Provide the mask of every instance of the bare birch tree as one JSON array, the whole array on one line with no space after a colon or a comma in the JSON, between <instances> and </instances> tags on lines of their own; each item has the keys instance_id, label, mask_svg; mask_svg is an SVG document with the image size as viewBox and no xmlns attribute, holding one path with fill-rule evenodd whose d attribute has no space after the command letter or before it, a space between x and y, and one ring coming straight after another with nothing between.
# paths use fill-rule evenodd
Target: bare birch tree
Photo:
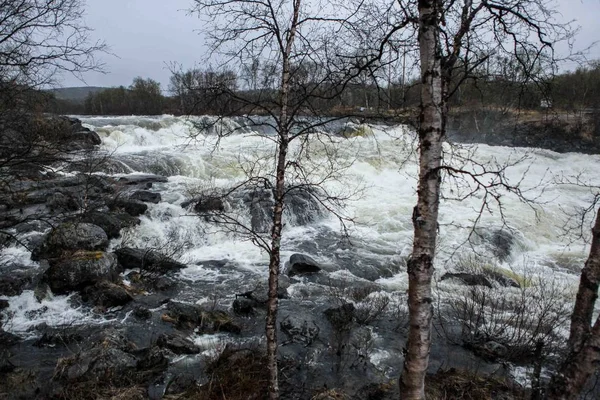
<instances>
[{"instance_id":1,"label":"bare birch tree","mask_svg":"<svg viewBox=\"0 0 600 400\"><path fill-rule=\"evenodd\" d=\"M375 64L382 52L378 49L358 59L345 47L351 47L351 42L339 43L334 39L342 37L351 25L351 19L357 17L359 6L343 4L337 9L325 7L319 1L301 0L243 0L239 1L221 0L196 0L193 12L208 18L205 32L211 45L212 54L221 57L222 65L251 62L266 68L265 85L259 90L254 90L257 82L252 82L252 92L233 91L225 87L217 95L227 94L229 99L238 106L232 110L235 115L243 115L249 126L261 126L273 131L274 135L264 134L264 138L274 141L276 148L274 173L252 170L260 167L258 161L249 168L247 181L239 186L260 184L272 190L273 204L269 238L264 238L250 227L245 227L235 219L221 214L220 222L234 225L252 236L252 241L269 254L268 300L265 332L267 343L268 399L279 399L279 384L277 364L277 330L278 284L281 261L280 256L285 198L294 189L311 187L310 173L299 161L307 152L309 138L337 118L322 118L314 102L319 101L333 101L360 72ZM341 201L341 197L327 193L310 191L310 195L332 212L336 212L325 203ZM289 158L290 143L299 141L299 149L293 159ZM267 82L277 81L273 88Z\"/></svg>"},{"instance_id":2,"label":"bare birch tree","mask_svg":"<svg viewBox=\"0 0 600 400\"><path fill-rule=\"evenodd\" d=\"M467 175L468 171L455 171L443 163L442 145L446 138L446 124L448 113L448 100L460 85L471 76L474 71L492 55L505 53L520 54L524 52L530 56L517 58L528 80L535 80L534 69L542 59L552 63L557 61L552 46L559 40L570 40L572 32L568 24L561 24L554 19L556 13L551 8L551 3L543 0L528 1L520 0L502 1L480 0L447 1L439 0L397 1L395 11L400 21L410 21L412 28L418 32L418 58L420 62L420 93L421 97L417 127L419 146L419 174L417 188L417 204L413 212L414 239L412 252L408 262L409 290L409 331L405 351L404 365L400 383L401 399L425 399L424 381L429 359L433 312L432 283L438 227L438 213L441 195L440 187L445 173Z\"/></svg>"}]
</instances>

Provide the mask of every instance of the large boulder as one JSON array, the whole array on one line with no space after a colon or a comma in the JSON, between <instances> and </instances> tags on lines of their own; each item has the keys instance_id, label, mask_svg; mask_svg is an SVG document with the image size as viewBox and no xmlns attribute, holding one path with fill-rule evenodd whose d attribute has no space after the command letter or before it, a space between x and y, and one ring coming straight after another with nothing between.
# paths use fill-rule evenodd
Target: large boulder
<instances>
[{"instance_id":1,"label":"large boulder","mask_svg":"<svg viewBox=\"0 0 600 400\"><path fill-rule=\"evenodd\" d=\"M156 251L149 249L142 249L125 247L116 250L115 253L120 265L125 269L138 269L153 272L165 273L171 271L176 271L186 267L185 264L180 263Z\"/></svg>"},{"instance_id":2,"label":"large boulder","mask_svg":"<svg viewBox=\"0 0 600 400\"><path fill-rule=\"evenodd\" d=\"M149 206L141 201L121 198L116 198L110 205L111 211L121 210L130 215L134 217L140 216L146 212Z\"/></svg>"},{"instance_id":3,"label":"large boulder","mask_svg":"<svg viewBox=\"0 0 600 400\"><path fill-rule=\"evenodd\" d=\"M158 204L161 200L161 194L156 192L152 192L147 190L139 190L132 193L129 197L129 199L134 200L151 203Z\"/></svg>"},{"instance_id":4,"label":"large boulder","mask_svg":"<svg viewBox=\"0 0 600 400\"><path fill-rule=\"evenodd\" d=\"M84 301L88 301L96 306L108 308L113 307L121 306L126 304L133 300L133 298L129 292L123 287L114 283L106 281L101 281L92 286L88 286L83 290L82 297Z\"/></svg>"},{"instance_id":5,"label":"large boulder","mask_svg":"<svg viewBox=\"0 0 600 400\"><path fill-rule=\"evenodd\" d=\"M306 255L300 254L293 254L290 258L289 262L289 266L287 272L288 276L304 275L313 274L318 272L322 269L320 265L315 260L310 257Z\"/></svg>"},{"instance_id":6,"label":"large boulder","mask_svg":"<svg viewBox=\"0 0 600 400\"><path fill-rule=\"evenodd\" d=\"M132 216L126 213L116 213L92 211L82 215L77 219L81 222L91 223L100 227L105 231L109 239L111 239L119 237L121 229L140 224L140 219Z\"/></svg>"},{"instance_id":7,"label":"large boulder","mask_svg":"<svg viewBox=\"0 0 600 400\"><path fill-rule=\"evenodd\" d=\"M468 286L482 286L486 287L491 288L493 287L490 281L486 276L482 274L466 273L445 273L440 279L440 281L449 280L457 280L462 283Z\"/></svg>"},{"instance_id":8,"label":"large boulder","mask_svg":"<svg viewBox=\"0 0 600 400\"><path fill-rule=\"evenodd\" d=\"M221 332L240 333L242 328L235 322L229 314L223 311L207 311L198 305L171 301L167 305L167 311L163 314L162 319L167 322L174 323L178 328L194 330L199 333L212 333Z\"/></svg>"},{"instance_id":9,"label":"large boulder","mask_svg":"<svg viewBox=\"0 0 600 400\"><path fill-rule=\"evenodd\" d=\"M100 251L78 251L66 258L54 260L44 274L44 278L53 292L59 294L75 290L79 290L103 280L114 280L119 273L118 264L114 255Z\"/></svg>"},{"instance_id":10,"label":"large boulder","mask_svg":"<svg viewBox=\"0 0 600 400\"><path fill-rule=\"evenodd\" d=\"M196 345L188 338L182 334L178 332L174 332L169 334L163 334L159 336L156 343L159 347L168 349L169 350L176 354L197 354L200 352L200 348Z\"/></svg>"},{"instance_id":11,"label":"large boulder","mask_svg":"<svg viewBox=\"0 0 600 400\"><path fill-rule=\"evenodd\" d=\"M108 246L108 237L106 233L103 229L96 225L88 223L67 222L60 225L51 231L45 238L41 246L33 251L31 256L33 260L48 259L57 258L69 253L80 250L92 251L105 250Z\"/></svg>"}]
</instances>

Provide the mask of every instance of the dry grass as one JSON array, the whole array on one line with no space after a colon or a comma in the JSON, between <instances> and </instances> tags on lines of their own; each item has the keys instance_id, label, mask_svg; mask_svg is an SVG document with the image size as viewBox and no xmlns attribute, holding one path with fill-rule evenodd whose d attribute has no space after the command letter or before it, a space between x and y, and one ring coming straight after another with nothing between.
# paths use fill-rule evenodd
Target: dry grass
<instances>
[{"instance_id":1,"label":"dry grass","mask_svg":"<svg viewBox=\"0 0 600 400\"><path fill-rule=\"evenodd\" d=\"M494 376L481 376L469 371L464 371L455 369L451 369L446 371L440 371L433 375L428 375L426 379L426 397L430 400L490 400L529 399L529 395L525 390L511 382L505 380Z\"/></svg>"},{"instance_id":2,"label":"dry grass","mask_svg":"<svg viewBox=\"0 0 600 400\"><path fill-rule=\"evenodd\" d=\"M266 364L266 354L260 349L236 348L227 346L224 351L207 366L208 383L202 386L178 395L167 397L171 400L187 399L196 400L259 400L266 399L268 378Z\"/></svg>"}]
</instances>

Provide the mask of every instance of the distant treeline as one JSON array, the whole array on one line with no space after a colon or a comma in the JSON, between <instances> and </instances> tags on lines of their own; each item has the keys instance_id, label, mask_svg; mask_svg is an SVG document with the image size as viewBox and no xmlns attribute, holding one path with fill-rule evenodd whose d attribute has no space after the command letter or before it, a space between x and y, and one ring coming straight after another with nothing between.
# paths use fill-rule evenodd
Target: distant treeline
<instances>
[{"instance_id":1,"label":"distant treeline","mask_svg":"<svg viewBox=\"0 0 600 400\"><path fill-rule=\"evenodd\" d=\"M52 98L45 110L65 114L115 115L144 115L173 114L178 115L211 114L259 113L270 106L276 107L277 101L276 82L271 81L275 74L267 68L251 68L239 75L229 70L219 71L193 69L173 73L165 96L160 83L151 79L136 78L129 87L120 86L90 93L84 102ZM459 86L450 101L450 106L475 108L481 106L511 109L519 108L524 109L554 108L563 110L600 109L600 62L595 62L574 71L555 75L545 80L531 81L508 61L496 60L494 72L482 71L477 75L471 76ZM338 113L349 110L368 110L372 111L397 110L418 106L419 92L415 81L399 82L390 82L383 85L374 79L358 79L343 88L324 88L322 97L316 96L311 100L311 111ZM297 77L293 90L300 95L314 88L316 84L311 78L311 71L298 68L294 71ZM462 80L459 69L454 80ZM261 106L253 108L247 104L256 104Z\"/></svg>"}]
</instances>

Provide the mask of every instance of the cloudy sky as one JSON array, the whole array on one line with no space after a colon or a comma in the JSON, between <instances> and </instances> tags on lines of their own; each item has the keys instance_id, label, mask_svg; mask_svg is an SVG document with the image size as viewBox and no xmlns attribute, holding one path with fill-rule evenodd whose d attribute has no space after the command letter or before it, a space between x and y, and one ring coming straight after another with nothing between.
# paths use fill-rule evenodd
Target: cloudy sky
<instances>
[{"instance_id":1,"label":"cloudy sky","mask_svg":"<svg viewBox=\"0 0 600 400\"><path fill-rule=\"evenodd\" d=\"M204 40L196 31L201 28L199 18L188 15L187 11L193 0L87 0L86 24L94 30L93 37L105 41L110 47L112 54L102 55L101 57L106 66L106 74L92 73L85 75L85 83L71 76L64 76L60 86L108 86L129 85L135 76L150 77L159 81L166 90L170 73L167 65L172 62L178 62L187 68L204 62L205 53ZM565 20L576 20L581 29L576 42L576 48L584 48L596 41L600 41L600 0L557 0L557 5ZM600 44L591 50L588 58L600 60Z\"/></svg>"}]
</instances>

